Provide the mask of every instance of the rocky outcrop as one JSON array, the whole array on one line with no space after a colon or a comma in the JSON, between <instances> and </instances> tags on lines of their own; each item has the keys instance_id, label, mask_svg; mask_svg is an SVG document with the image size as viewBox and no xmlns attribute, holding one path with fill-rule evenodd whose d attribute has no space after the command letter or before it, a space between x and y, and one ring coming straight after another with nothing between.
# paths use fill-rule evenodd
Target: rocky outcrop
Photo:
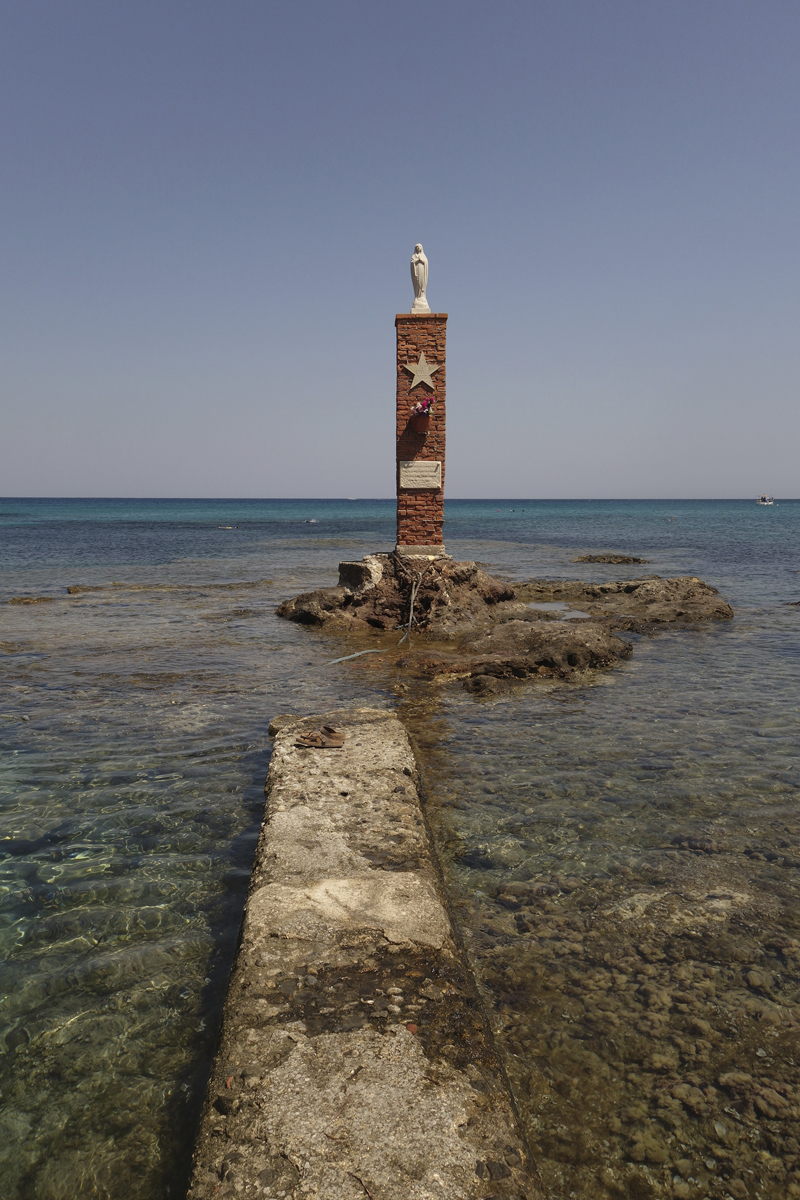
<instances>
[{"instance_id":1,"label":"rocky outcrop","mask_svg":"<svg viewBox=\"0 0 800 1200\"><path fill-rule=\"evenodd\" d=\"M393 555L372 555L359 562L340 564L339 585L296 596L279 606L279 616L340 632L379 634L412 629L423 636L407 640L396 657L395 665L425 679L463 679L469 691L486 692L501 690L515 680L538 678L573 679L587 671L607 668L632 655L632 643L616 635L624 631L650 635L662 626L732 618L734 612L713 587L692 576L667 579L656 576L598 584L575 581L533 581L513 586L486 573L474 562L404 558ZM398 642L386 640L386 653L396 649Z\"/></svg>"},{"instance_id":2,"label":"rocky outcrop","mask_svg":"<svg viewBox=\"0 0 800 1200\"><path fill-rule=\"evenodd\" d=\"M431 560L381 554L368 556L360 562L341 562L339 586L301 594L278 608L278 615L304 624L333 626L343 630L368 627L381 630L397 629L407 625L411 614L412 592L414 605L414 625L436 635L452 637L462 630L488 619L487 610L514 598L514 587L488 576L475 562L455 562L448 558Z\"/></svg>"},{"instance_id":3,"label":"rocky outcrop","mask_svg":"<svg viewBox=\"0 0 800 1200\"><path fill-rule=\"evenodd\" d=\"M580 581L533 581L517 587L518 598L537 603L564 603L578 607L597 619L610 621L613 628L651 633L656 627L666 624L688 624L704 621L733 619L733 608L719 596L718 590L697 578L685 576L667 579L655 575L642 578L590 585Z\"/></svg>"}]
</instances>

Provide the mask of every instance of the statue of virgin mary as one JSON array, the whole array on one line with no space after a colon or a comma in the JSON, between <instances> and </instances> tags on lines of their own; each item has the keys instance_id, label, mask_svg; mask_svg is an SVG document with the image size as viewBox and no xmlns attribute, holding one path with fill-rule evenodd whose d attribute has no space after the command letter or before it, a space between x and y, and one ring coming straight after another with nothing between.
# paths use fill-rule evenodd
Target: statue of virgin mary
<instances>
[{"instance_id":1,"label":"statue of virgin mary","mask_svg":"<svg viewBox=\"0 0 800 1200\"><path fill-rule=\"evenodd\" d=\"M424 253L422 245L418 243L415 247L411 260L411 274L415 298L411 313L427 313L431 311L426 298L426 292L428 277L428 261Z\"/></svg>"}]
</instances>

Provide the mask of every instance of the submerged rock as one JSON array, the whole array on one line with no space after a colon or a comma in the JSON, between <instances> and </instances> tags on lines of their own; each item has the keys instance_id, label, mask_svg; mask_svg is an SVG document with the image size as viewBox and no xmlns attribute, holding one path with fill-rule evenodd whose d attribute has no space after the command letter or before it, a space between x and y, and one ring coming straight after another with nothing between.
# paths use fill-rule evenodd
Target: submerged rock
<instances>
[{"instance_id":1,"label":"submerged rock","mask_svg":"<svg viewBox=\"0 0 800 1200\"><path fill-rule=\"evenodd\" d=\"M495 625L490 629L465 636L462 642L465 655L457 657L444 655L404 660L408 665L415 665L422 676L431 677L448 673L473 679L489 677L495 680L527 679L531 676L569 678L581 671L612 666L617 660L631 656L633 647L596 622L568 623L512 619ZM469 689L476 691L497 691L496 687L483 684Z\"/></svg>"}]
</instances>

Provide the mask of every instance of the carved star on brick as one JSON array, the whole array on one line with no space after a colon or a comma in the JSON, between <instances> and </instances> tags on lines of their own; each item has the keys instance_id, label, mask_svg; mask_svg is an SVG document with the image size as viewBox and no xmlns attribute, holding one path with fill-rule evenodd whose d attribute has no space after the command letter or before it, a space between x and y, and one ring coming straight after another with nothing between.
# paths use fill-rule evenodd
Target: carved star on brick
<instances>
[{"instance_id":1,"label":"carved star on brick","mask_svg":"<svg viewBox=\"0 0 800 1200\"><path fill-rule=\"evenodd\" d=\"M439 369L439 365L433 364L428 364L425 358L424 352L421 352L417 364L409 362L405 364L405 368L414 376L409 390L413 390L419 383L424 383L433 390L434 386L432 377L433 373Z\"/></svg>"}]
</instances>

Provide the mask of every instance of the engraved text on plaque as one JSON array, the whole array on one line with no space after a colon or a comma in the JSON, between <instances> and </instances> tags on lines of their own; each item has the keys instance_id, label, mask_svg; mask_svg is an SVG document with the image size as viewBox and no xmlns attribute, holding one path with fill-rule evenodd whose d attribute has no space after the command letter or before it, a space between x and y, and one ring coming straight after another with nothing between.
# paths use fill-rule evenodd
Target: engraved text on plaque
<instances>
[{"instance_id":1,"label":"engraved text on plaque","mask_svg":"<svg viewBox=\"0 0 800 1200\"><path fill-rule=\"evenodd\" d=\"M421 460L400 460L399 465L399 488L404 489L441 489L441 461Z\"/></svg>"}]
</instances>

